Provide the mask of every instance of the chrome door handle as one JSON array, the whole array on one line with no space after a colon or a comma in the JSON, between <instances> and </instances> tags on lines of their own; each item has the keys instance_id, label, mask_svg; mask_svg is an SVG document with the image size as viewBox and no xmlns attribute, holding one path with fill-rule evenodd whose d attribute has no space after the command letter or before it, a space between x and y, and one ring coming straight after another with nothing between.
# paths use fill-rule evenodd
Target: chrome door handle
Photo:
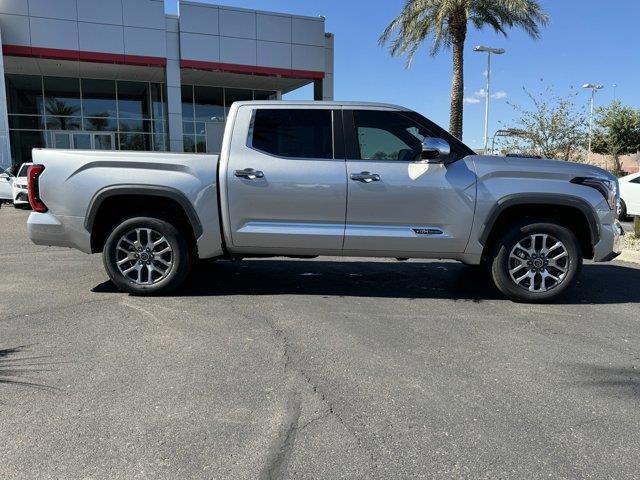
<instances>
[{"instance_id":1,"label":"chrome door handle","mask_svg":"<svg viewBox=\"0 0 640 480\"><path fill-rule=\"evenodd\" d=\"M382 180L379 174L372 173L365 171L358 173L354 173L350 175L351 180L358 181L366 183L376 182Z\"/></svg>"},{"instance_id":2,"label":"chrome door handle","mask_svg":"<svg viewBox=\"0 0 640 480\"><path fill-rule=\"evenodd\" d=\"M234 175L237 177L253 180L259 178L263 178L265 174L261 171L252 169L253 168L247 168L243 170L235 170Z\"/></svg>"}]
</instances>

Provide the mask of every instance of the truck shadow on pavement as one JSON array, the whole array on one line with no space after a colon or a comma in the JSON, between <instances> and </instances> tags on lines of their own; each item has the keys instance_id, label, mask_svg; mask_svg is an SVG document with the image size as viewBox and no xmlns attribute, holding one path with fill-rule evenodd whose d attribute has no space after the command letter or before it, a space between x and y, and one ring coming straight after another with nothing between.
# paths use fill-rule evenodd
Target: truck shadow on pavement
<instances>
[{"instance_id":1,"label":"truck shadow on pavement","mask_svg":"<svg viewBox=\"0 0 640 480\"><path fill-rule=\"evenodd\" d=\"M456 262L370 262L364 261L348 262L313 260L245 260L241 262L222 261L200 264L185 285L171 295L176 296L287 295L305 295L370 297L422 299L443 299L478 302L505 298L494 287L488 277L480 268L466 266ZM583 269L576 284L554 303L560 304L593 304L640 303L640 269L620 264L587 264ZM105 282L93 288L94 292L109 293L118 291L111 282Z\"/></svg>"}]
</instances>

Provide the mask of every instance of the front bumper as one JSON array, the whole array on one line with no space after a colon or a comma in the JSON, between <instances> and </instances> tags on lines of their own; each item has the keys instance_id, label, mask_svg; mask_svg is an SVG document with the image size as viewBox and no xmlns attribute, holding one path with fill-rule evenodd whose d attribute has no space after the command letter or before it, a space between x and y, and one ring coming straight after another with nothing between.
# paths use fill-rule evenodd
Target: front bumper
<instances>
[{"instance_id":1,"label":"front bumper","mask_svg":"<svg viewBox=\"0 0 640 480\"><path fill-rule=\"evenodd\" d=\"M605 262L610 261L617 257L622 252L621 242L621 238L624 234L624 231L617 220L612 224L606 224L601 226L599 242L594 247L594 262Z\"/></svg>"},{"instance_id":2,"label":"front bumper","mask_svg":"<svg viewBox=\"0 0 640 480\"><path fill-rule=\"evenodd\" d=\"M74 248L87 253L91 253L90 235L84 227L84 217L57 216L49 212L45 213L32 212L28 218L27 223L27 229L28 235L32 242L38 245L55 246Z\"/></svg>"}]
</instances>

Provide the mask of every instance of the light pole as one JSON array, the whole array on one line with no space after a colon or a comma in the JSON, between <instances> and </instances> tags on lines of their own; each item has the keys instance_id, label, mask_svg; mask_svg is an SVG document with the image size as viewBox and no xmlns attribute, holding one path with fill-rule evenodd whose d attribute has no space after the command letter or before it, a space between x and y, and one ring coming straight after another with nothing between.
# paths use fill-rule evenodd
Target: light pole
<instances>
[{"instance_id":1,"label":"light pole","mask_svg":"<svg viewBox=\"0 0 640 480\"><path fill-rule=\"evenodd\" d=\"M486 91L485 114L484 137L484 149L485 155L487 150L489 138L488 133L489 113L490 91L491 63L491 55L494 54L499 55L505 53L505 50L501 48L495 48L484 46L477 46L473 48L475 52L487 52L487 72Z\"/></svg>"},{"instance_id":2,"label":"light pole","mask_svg":"<svg viewBox=\"0 0 640 480\"><path fill-rule=\"evenodd\" d=\"M594 103L595 95L596 91L603 88L603 85L599 84L587 83L582 86L582 88L591 90L590 108L589 127L588 152L587 162L590 162L592 139L593 115L594 107Z\"/></svg>"},{"instance_id":3,"label":"light pole","mask_svg":"<svg viewBox=\"0 0 640 480\"><path fill-rule=\"evenodd\" d=\"M613 100L616 101L616 89L618 85L614 83L613 85L612 83L613 91Z\"/></svg>"}]
</instances>

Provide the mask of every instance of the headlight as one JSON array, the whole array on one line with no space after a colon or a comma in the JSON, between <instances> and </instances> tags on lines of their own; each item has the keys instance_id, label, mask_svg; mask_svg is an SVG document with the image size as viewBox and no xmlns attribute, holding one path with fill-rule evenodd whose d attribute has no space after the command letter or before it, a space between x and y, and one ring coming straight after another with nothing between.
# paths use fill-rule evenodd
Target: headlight
<instances>
[{"instance_id":1,"label":"headlight","mask_svg":"<svg viewBox=\"0 0 640 480\"><path fill-rule=\"evenodd\" d=\"M607 179L592 177L577 177L571 180L571 183L578 184L591 187L599 191L607 201L610 209L616 209L618 201L618 181L616 180Z\"/></svg>"}]
</instances>

